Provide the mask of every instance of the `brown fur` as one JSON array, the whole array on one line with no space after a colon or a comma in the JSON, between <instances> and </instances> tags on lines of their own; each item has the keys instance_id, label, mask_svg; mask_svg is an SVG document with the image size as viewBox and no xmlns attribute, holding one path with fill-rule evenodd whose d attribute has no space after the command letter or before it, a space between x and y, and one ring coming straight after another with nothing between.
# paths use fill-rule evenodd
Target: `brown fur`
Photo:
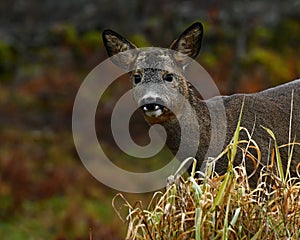
<instances>
[{"instance_id":1,"label":"brown fur","mask_svg":"<svg viewBox=\"0 0 300 240\"><path fill-rule=\"evenodd\" d=\"M145 61L164 64L173 67L178 67L182 73L189 62L187 56L195 58L200 50L203 31L201 23L195 23L185 30L178 39L173 42L170 49L179 52L170 56L162 52L156 56L138 55L131 54L129 58L122 58L114 62L122 67L135 62L141 78L141 82L135 84L134 70L131 76L133 82L134 98L138 104L146 109L145 113L157 108L164 112L161 116L155 117L145 115L145 119L151 124L160 124L164 126L168 136L166 144L175 154L180 144L182 132L194 131L192 119L192 112L184 102L178 99L176 92L184 96L197 114L197 120L200 127L200 140L184 139L189 147L195 144L199 144L196 156L199 166L209 157L216 157L221 151L207 153L209 145L217 146L223 143L219 142L221 130L227 129L224 147L229 144L236 128L239 115L243 101L245 101L241 125L251 132L254 128L252 137L261 148L261 162L256 173L249 180L251 186L255 186L259 177L259 170L267 163L270 158L269 150L275 147L268 134L261 126L267 127L273 131L276 137L278 145L285 144L289 142L289 129L291 98L292 91L294 91L294 105L291 137L299 141L300 131L300 79L292 82L254 94L237 94L229 96L220 96L205 101L198 98L189 82L182 76L175 76L169 81L164 77L171 72L156 69L148 70L139 68L139 63ZM134 45L118 34L110 30L105 30L103 34L104 44L110 57L118 52L137 48ZM220 102L224 103L227 121L226 127L220 114L218 128L214 136L211 136L210 116L207 105L213 106ZM295 145L291 169L291 175L296 177L296 168L300 161L300 147ZM216 162L216 171L221 174L226 172L228 160L226 156ZM180 126L173 113L167 110L154 100L161 101L172 106L178 119L184 123ZM285 170L287 165L287 148L280 149ZM249 160L246 164L248 174L252 173L255 169L254 165ZM190 156L190 149L186 146L185 152L178 158L183 159ZM248 139L243 131L240 138ZM240 160L236 160L235 165L240 164ZM254 152L254 158L260 157ZM217 115L219 109L215 109Z\"/></svg>"}]
</instances>

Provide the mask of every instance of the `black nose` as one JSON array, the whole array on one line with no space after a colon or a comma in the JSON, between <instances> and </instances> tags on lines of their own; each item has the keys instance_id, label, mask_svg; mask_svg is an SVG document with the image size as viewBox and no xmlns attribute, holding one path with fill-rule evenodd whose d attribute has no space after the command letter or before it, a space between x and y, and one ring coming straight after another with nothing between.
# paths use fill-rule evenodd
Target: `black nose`
<instances>
[{"instance_id":1,"label":"black nose","mask_svg":"<svg viewBox=\"0 0 300 240\"><path fill-rule=\"evenodd\" d=\"M155 105L165 106L165 105L164 101L160 98L156 98L149 97L142 99L140 103L140 105L141 107L147 105L147 108L149 105L149 107L154 109L151 110L155 110L154 107L155 109Z\"/></svg>"},{"instance_id":2,"label":"black nose","mask_svg":"<svg viewBox=\"0 0 300 240\"><path fill-rule=\"evenodd\" d=\"M162 105L154 104L146 104L142 106L143 110L146 111L155 111L163 107L160 106Z\"/></svg>"}]
</instances>

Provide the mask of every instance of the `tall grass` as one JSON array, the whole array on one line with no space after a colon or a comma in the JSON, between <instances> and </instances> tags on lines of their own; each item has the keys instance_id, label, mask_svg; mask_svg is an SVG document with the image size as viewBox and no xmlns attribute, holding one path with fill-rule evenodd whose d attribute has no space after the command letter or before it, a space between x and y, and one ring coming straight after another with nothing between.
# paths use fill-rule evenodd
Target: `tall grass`
<instances>
[{"instance_id":1,"label":"tall grass","mask_svg":"<svg viewBox=\"0 0 300 240\"><path fill-rule=\"evenodd\" d=\"M270 135L275 144L274 164L276 171L269 171L267 167L263 168L256 188L250 188L244 162L235 168L233 164L239 144L247 145L243 158L251 156L247 149L254 149L260 157L260 151L258 146L251 138L251 134L239 124L231 142L217 159L227 154L229 163L227 172L222 177L212 170L213 166L209 165L206 171L199 180L194 178L194 172L186 179L180 176L172 176L172 180L164 193L160 192L154 193L152 200L148 207L144 209L140 206L132 206L120 193L114 198L113 205L116 209L116 201L119 197L124 201L124 205L128 210L128 215L124 221L128 224L126 239L197 239L300 239L300 182L293 179L288 178L289 170L284 175L279 148L285 146L278 146L273 132L265 127L266 133ZM285 145L289 147L289 163L291 160L295 142ZM249 140L239 140L240 131L246 131ZM266 183L265 178L271 178L272 185ZM194 160L194 170L196 165Z\"/></svg>"}]
</instances>

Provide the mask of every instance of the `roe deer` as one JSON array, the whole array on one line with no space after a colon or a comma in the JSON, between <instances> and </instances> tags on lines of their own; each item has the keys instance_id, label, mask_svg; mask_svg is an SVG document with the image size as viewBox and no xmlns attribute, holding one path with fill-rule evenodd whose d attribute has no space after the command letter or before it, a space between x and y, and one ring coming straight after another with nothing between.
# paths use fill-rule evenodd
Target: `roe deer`
<instances>
[{"instance_id":1,"label":"roe deer","mask_svg":"<svg viewBox=\"0 0 300 240\"><path fill-rule=\"evenodd\" d=\"M210 142L212 130L210 124L210 116L207 106L214 103L222 102L225 108L227 126L219 126L220 130L225 127L226 133L224 147L230 143L236 128L243 100L244 104L241 125L251 132L253 130L252 139L257 143L261 150L261 155L254 153L254 157L262 159L258 168L247 161L246 168L248 175L257 170L249 180L250 186L255 186L259 177L259 173L262 167L267 164L270 158L270 152L273 148L274 142L270 140L270 135L261 126L271 129L275 135L278 146L296 140L300 140L300 79L261 92L250 94L236 94L228 96L219 96L206 100L201 99L196 93L194 88L185 78L182 74L175 74L170 71L152 68L142 68L139 63L145 61L159 62L163 64L174 66L183 73L186 63L183 56L194 58L198 55L201 45L203 33L202 23L197 22L188 27L171 45L169 49L176 51L179 55L171 55L162 51L155 56L148 56L142 52L121 57L113 62L119 66L135 64L135 70L130 72L134 99L142 110L146 120L150 125L160 124L165 128L167 135L166 144L175 155L180 143L182 131L189 131L189 121L190 113L177 95L183 95L195 111L200 133L196 158L199 166L205 161L205 157L215 157L221 152L217 152L210 156L205 156ZM103 30L103 41L109 57L119 53L138 48L119 34L111 30ZM295 145L290 168L291 176L297 176L296 171L297 166L300 161L300 145ZM227 155L216 161L215 171L221 174L226 172L228 164ZM288 151L285 147L280 149L284 170L288 163ZM190 157L188 147L179 160ZM183 117L186 123L184 127L180 126L178 122ZM171 105L178 112L175 114L166 107ZM247 137L245 133L241 132L241 137ZM235 165L239 164L242 160L236 160ZM293 108L291 112L291 104L293 100ZM292 116L291 127L289 121ZM191 140L187 139L187 143Z\"/></svg>"}]
</instances>

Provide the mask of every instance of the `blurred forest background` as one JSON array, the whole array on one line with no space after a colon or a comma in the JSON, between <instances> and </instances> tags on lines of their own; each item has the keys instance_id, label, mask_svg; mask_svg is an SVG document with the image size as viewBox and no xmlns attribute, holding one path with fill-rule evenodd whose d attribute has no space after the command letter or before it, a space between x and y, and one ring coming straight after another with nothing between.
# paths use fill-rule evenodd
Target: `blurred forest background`
<instances>
[{"instance_id":1,"label":"blurred forest background","mask_svg":"<svg viewBox=\"0 0 300 240\"><path fill-rule=\"evenodd\" d=\"M195 21L201 21L205 28L203 45L198 60L210 74L223 94L238 92L253 92L296 79L300 74L300 0L264 0L242 1L238 0L186 1L155 0L151 1L111 1L105 0L97 1L69 0L59 1L47 0L43 1L29 0L2 0L0 4L0 200L0 239L88 239L91 229L94 239L123 239L126 226L118 218L111 206L111 200L117 192L104 186L93 178L84 167L77 155L73 142L71 124L73 102L80 84L91 70L107 57L102 44L101 33L104 28L111 28L127 37L139 46L157 46L166 47L188 26ZM122 167L139 171L159 168L168 158L168 153L163 153L151 160L145 161L133 159L117 150L110 132L110 115L115 101L130 88L128 78L125 77L116 81L106 92L100 102L96 120L100 143L114 162ZM132 134L139 143L147 143L147 126L139 113L133 120ZM125 194L133 204L139 200L144 200L146 205L150 194Z\"/></svg>"}]
</instances>

